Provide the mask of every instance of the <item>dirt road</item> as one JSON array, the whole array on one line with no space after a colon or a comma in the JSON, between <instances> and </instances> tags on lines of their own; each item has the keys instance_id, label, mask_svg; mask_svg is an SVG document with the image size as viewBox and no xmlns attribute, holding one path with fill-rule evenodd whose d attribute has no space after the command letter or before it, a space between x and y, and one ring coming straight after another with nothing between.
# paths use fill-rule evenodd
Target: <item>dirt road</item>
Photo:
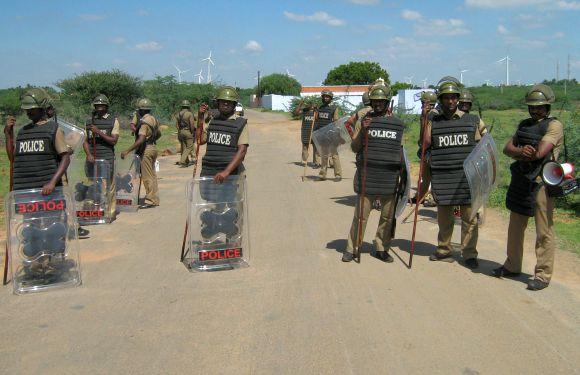
<instances>
[{"instance_id":1,"label":"dirt road","mask_svg":"<svg viewBox=\"0 0 580 375\"><path fill-rule=\"evenodd\" d=\"M91 227L93 237L82 241L83 286L76 288L18 297L6 286L0 294L1 316L0 372L9 374L42 373L132 374L157 373L275 374L279 373L386 374L433 373L457 374L574 373L580 370L580 288L578 260L568 253L559 253L553 283L544 292L525 291L525 276L515 280L499 280L486 275L504 259L506 226L503 218L490 219L479 235L480 269L474 272L458 264L428 262L437 236L434 210L422 210L414 267L410 271L398 260L388 265L364 253L361 264L340 262L354 208L352 153L342 157L345 179L341 182L301 182L302 168L296 164L300 157L299 124L276 114L247 111L250 126L251 144L247 159L252 260L248 269L192 275L178 262L185 212L184 191L191 169L179 169L173 165L177 157L162 158L160 175L161 207L123 215L111 226ZM412 224L399 224L393 247L407 261ZM530 234L524 271L533 271L533 239ZM371 242L379 214L374 210L365 237ZM455 226L455 241L459 236L459 226Z\"/></svg>"}]
</instances>

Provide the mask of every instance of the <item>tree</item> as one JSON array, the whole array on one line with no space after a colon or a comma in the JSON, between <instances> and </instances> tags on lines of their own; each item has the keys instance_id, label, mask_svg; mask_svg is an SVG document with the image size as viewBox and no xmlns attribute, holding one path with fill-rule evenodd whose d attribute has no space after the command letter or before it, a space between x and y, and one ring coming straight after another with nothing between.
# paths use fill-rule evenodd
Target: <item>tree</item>
<instances>
[{"instance_id":1,"label":"tree","mask_svg":"<svg viewBox=\"0 0 580 375\"><path fill-rule=\"evenodd\" d=\"M397 95L398 91L398 90L413 89L414 87L413 85L406 83L397 81L391 86L391 90L393 95Z\"/></svg>"},{"instance_id":2,"label":"tree","mask_svg":"<svg viewBox=\"0 0 580 375\"><path fill-rule=\"evenodd\" d=\"M255 87L255 93L260 96L267 94L290 95L299 95L301 90L301 84L294 78L284 74L275 73L264 77L260 80L260 85Z\"/></svg>"},{"instance_id":3,"label":"tree","mask_svg":"<svg viewBox=\"0 0 580 375\"><path fill-rule=\"evenodd\" d=\"M383 78L386 83L390 83L387 71L382 68L379 63L366 61L364 62L351 62L347 64L344 64L332 69L328 74L324 82L325 85L367 85L372 83L379 78Z\"/></svg>"}]
</instances>

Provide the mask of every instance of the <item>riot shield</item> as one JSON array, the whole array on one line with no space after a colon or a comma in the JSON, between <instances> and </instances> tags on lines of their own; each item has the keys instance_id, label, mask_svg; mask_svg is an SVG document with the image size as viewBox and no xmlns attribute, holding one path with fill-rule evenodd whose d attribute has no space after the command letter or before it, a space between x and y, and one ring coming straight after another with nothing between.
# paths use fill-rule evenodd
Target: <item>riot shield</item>
<instances>
[{"instance_id":1,"label":"riot shield","mask_svg":"<svg viewBox=\"0 0 580 375\"><path fill-rule=\"evenodd\" d=\"M249 263L250 253L247 218L246 187L245 176L230 176L221 184L214 183L213 178L207 177L197 178L189 181L187 189L188 215L188 231L187 248L184 259L184 264L192 271L213 271L247 267Z\"/></svg>"},{"instance_id":2,"label":"riot shield","mask_svg":"<svg viewBox=\"0 0 580 375\"><path fill-rule=\"evenodd\" d=\"M399 192L398 197L395 216L397 218L403 213L409 200L410 196L411 187L410 164L407 154L406 150L403 145L402 149L404 168L401 175L401 184L402 192Z\"/></svg>"},{"instance_id":3,"label":"riot shield","mask_svg":"<svg viewBox=\"0 0 580 375\"><path fill-rule=\"evenodd\" d=\"M116 203L118 211L135 212L138 210L138 202L141 179L140 172L140 157L134 154L129 154L122 160L119 156L116 160L115 165L115 173Z\"/></svg>"},{"instance_id":4,"label":"riot shield","mask_svg":"<svg viewBox=\"0 0 580 375\"><path fill-rule=\"evenodd\" d=\"M14 294L21 294L46 290L56 288L80 285L81 281L77 233L77 225L73 199L69 188L57 187L51 195L45 196L41 194L41 189L22 190L10 192L5 198L5 207L7 226L7 237Z\"/></svg>"},{"instance_id":5,"label":"riot shield","mask_svg":"<svg viewBox=\"0 0 580 375\"><path fill-rule=\"evenodd\" d=\"M75 125L63 120L60 118L58 118L58 122L59 128L63 131L66 143L73 155L79 150L81 149L83 143L86 136L84 129L80 128Z\"/></svg>"},{"instance_id":6,"label":"riot shield","mask_svg":"<svg viewBox=\"0 0 580 375\"><path fill-rule=\"evenodd\" d=\"M345 116L331 123L324 127L313 132L312 139L321 156L328 156L336 154L349 144L351 140L350 136L345 126L345 123L349 117Z\"/></svg>"},{"instance_id":7,"label":"riot shield","mask_svg":"<svg viewBox=\"0 0 580 375\"><path fill-rule=\"evenodd\" d=\"M80 225L102 224L110 222L109 203L107 197L107 193L110 186L112 174L111 173L112 166L108 161L100 159L95 160L95 163L89 163L79 159L75 159L73 163L75 172L75 178L71 180L71 185L74 191L74 197L76 209L77 220ZM84 164L84 173L79 176L78 172L80 162Z\"/></svg>"},{"instance_id":8,"label":"riot shield","mask_svg":"<svg viewBox=\"0 0 580 375\"><path fill-rule=\"evenodd\" d=\"M498 165L498 156L496 146L493 138L490 134L486 134L480 141L464 161L463 167L470 187L471 201L472 210L471 219L473 219L481 207L485 205L497 181Z\"/></svg>"}]
</instances>

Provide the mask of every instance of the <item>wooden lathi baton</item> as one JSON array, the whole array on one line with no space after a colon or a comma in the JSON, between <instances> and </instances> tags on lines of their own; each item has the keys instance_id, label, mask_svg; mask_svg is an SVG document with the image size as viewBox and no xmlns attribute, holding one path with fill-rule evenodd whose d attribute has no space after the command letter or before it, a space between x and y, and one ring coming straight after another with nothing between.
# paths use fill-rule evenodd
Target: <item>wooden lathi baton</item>
<instances>
[{"instance_id":1,"label":"wooden lathi baton","mask_svg":"<svg viewBox=\"0 0 580 375\"><path fill-rule=\"evenodd\" d=\"M364 200L366 193L367 166L368 142L368 129L364 128L363 162L362 177L360 193L359 202L359 212L357 234L357 245L355 248L355 253L352 255L355 261L360 264L361 260L361 249L363 242L363 233L362 226L364 207Z\"/></svg>"},{"instance_id":2,"label":"wooden lathi baton","mask_svg":"<svg viewBox=\"0 0 580 375\"><path fill-rule=\"evenodd\" d=\"M6 132L7 137L6 142L6 149L9 159L9 191L13 191L13 178L14 172L13 168L14 160L14 136L13 125L7 133ZM3 276L3 285L7 285L8 281L9 252L9 241L8 241L10 234L8 233L7 235L5 251L4 267Z\"/></svg>"}]
</instances>

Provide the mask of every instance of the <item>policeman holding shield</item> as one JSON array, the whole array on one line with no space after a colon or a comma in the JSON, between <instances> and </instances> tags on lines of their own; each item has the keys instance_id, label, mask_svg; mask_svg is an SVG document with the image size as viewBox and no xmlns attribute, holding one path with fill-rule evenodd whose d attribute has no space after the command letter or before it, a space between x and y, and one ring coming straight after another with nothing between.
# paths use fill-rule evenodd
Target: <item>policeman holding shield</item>
<instances>
[{"instance_id":1,"label":"policeman holding shield","mask_svg":"<svg viewBox=\"0 0 580 375\"><path fill-rule=\"evenodd\" d=\"M377 258L389 263L394 261L392 256L388 253L392 236L392 229L394 213L396 206L396 196L402 161L402 141L404 125L400 119L389 114L388 110L389 102L391 96L390 89L387 85L375 85L369 93L372 110L356 122L351 147L352 151L356 153L356 171L354 179L354 190L358 194L358 198L348 239L346 251L343 253L342 262L351 262L354 257L354 250L358 249L359 256L368 217L372 208L372 202L378 200L381 205L381 212L379 222L374 241Z\"/></svg>"},{"instance_id":2,"label":"policeman holding shield","mask_svg":"<svg viewBox=\"0 0 580 375\"><path fill-rule=\"evenodd\" d=\"M548 160L557 160L564 137L562 123L553 117L549 117L551 106L555 101L555 95L549 86L541 84L532 87L527 93L525 99L531 117L519 123L516 133L507 143L503 153L515 160L510 167L512 175L506 198L506 206L511 211L508 231L507 248L507 258L503 265L492 272L495 277L518 276L521 272L525 231L530 217L534 217L536 232L535 250L537 259L533 280L528 283L528 290L541 290L549 285L553 272L555 249L555 237L553 227L554 198L549 195L545 185L541 183L540 175L543 164Z\"/></svg>"},{"instance_id":3,"label":"policeman holding shield","mask_svg":"<svg viewBox=\"0 0 580 375\"><path fill-rule=\"evenodd\" d=\"M320 166L321 161L320 156L311 139L311 134L313 131L313 123L316 109L314 104L305 104L304 100L301 101L294 111L296 116L301 115L302 119L301 130L302 156L302 166L306 166L309 154L310 144L313 148L313 162L314 166Z\"/></svg>"},{"instance_id":4,"label":"policeman holding shield","mask_svg":"<svg viewBox=\"0 0 580 375\"><path fill-rule=\"evenodd\" d=\"M431 163L432 193L437 204L437 217L439 229L437 250L430 256L429 260L453 262L451 240L454 224L454 206L460 206L462 223L461 234L461 245L462 255L466 266L471 269L476 269L479 265L477 258L478 253L476 248L478 236L477 218L471 219L471 196L468 182L463 167L464 160L470 153L486 131L484 122L478 117L464 112L458 109L460 90L455 81L450 79L440 83L437 91L437 95L441 108L441 114L434 115L427 123L423 138L426 147L431 148Z\"/></svg>"},{"instance_id":5,"label":"policeman holding shield","mask_svg":"<svg viewBox=\"0 0 580 375\"><path fill-rule=\"evenodd\" d=\"M317 115L314 127L315 131L322 128L339 119L340 115L340 111L338 107L331 104L334 94L330 91L326 90L321 92L322 103L321 107L317 110ZM340 181L342 178L342 171L338 153L333 153L330 155L326 155L322 157L321 168L319 175L321 180L326 180L327 170L330 157L331 158L334 171L335 180Z\"/></svg>"}]
</instances>

